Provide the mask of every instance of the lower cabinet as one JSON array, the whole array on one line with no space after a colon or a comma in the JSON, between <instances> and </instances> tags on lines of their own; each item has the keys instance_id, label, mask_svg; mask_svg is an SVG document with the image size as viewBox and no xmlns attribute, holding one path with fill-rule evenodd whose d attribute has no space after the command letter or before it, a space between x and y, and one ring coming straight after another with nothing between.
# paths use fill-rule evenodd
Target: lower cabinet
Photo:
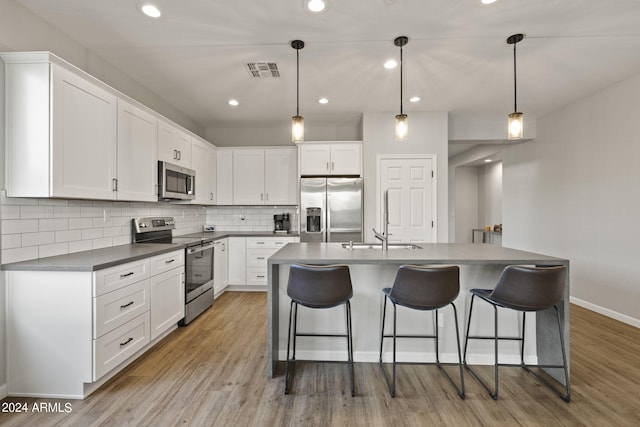
<instances>
[{"instance_id":1,"label":"lower cabinet","mask_svg":"<svg viewBox=\"0 0 640 427\"><path fill-rule=\"evenodd\" d=\"M96 271L6 271L7 316L7 393L12 396L72 398L84 398L107 379L148 348L150 343L172 328L184 315L184 249Z\"/></svg>"},{"instance_id":2,"label":"lower cabinet","mask_svg":"<svg viewBox=\"0 0 640 427\"><path fill-rule=\"evenodd\" d=\"M229 261L228 252L228 240L227 238L221 239L214 242L214 297L217 297L226 290L229 281L228 278L228 259Z\"/></svg>"},{"instance_id":3,"label":"lower cabinet","mask_svg":"<svg viewBox=\"0 0 640 427\"><path fill-rule=\"evenodd\" d=\"M300 241L298 237L286 236L277 237L229 237L229 285L234 286L234 290L266 290L268 278L267 273L267 268L268 258L288 243Z\"/></svg>"}]
</instances>

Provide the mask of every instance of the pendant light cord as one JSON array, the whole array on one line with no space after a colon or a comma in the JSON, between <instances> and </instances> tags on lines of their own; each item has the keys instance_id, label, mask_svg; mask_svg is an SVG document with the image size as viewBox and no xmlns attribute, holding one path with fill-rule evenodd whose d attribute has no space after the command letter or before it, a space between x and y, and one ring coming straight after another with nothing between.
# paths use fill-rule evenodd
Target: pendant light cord
<instances>
[{"instance_id":1,"label":"pendant light cord","mask_svg":"<svg viewBox=\"0 0 640 427\"><path fill-rule=\"evenodd\" d=\"M297 59L296 70L297 75L296 82L296 116L299 116L299 49L296 49L296 61Z\"/></svg>"},{"instance_id":2,"label":"pendant light cord","mask_svg":"<svg viewBox=\"0 0 640 427\"><path fill-rule=\"evenodd\" d=\"M514 64L514 112L517 112L517 82L516 61L516 43L513 44Z\"/></svg>"},{"instance_id":3,"label":"pendant light cord","mask_svg":"<svg viewBox=\"0 0 640 427\"><path fill-rule=\"evenodd\" d=\"M400 113L402 116L403 112L403 48L404 47L400 46L400 96Z\"/></svg>"}]
</instances>

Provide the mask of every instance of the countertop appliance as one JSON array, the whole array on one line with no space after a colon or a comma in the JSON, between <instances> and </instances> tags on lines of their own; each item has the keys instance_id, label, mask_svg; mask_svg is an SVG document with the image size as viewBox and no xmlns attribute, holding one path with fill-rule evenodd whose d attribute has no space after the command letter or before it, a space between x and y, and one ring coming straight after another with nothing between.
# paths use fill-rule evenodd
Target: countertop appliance
<instances>
[{"instance_id":1,"label":"countertop appliance","mask_svg":"<svg viewBox=\"0 0 640 427\"><path fill-rule=\"evenodd\" d=\"M178 323L183 326L189 323L213 304L214 298L213 286L214 258L214 246L212 237L208 237L200 233L182 236L173 236L172 231L175 227L174 217L145 217L145 218L132 218L133 243L182 243L186 245L185 254L185 317Z\"/></svg>"},{"instance_id":2,"label":"countertop appliance","mask_svg":"<svg viewBox=\"0 0 640 427\"><path fill-rule=\"evenodd\" d=\"M363 185L362 178L346 177L311 177L301 178L300 187L301 191L300 204L300 242L361 242L363 238Z\"/></svg>"},{"instance_id":3,"label":"countertop appliance","mask_svg":"<svg viewBox=\"0 0 640 427\"><path fill-rule=\"evenodd\" d=\"M195 198L195 172L194 170L162 161L158 161L158 200L170 200L174 199L183 200L190 200Z\"/></svg>"},{"instance_id":4,"label":"countertop appliance","mask_svg":"<svg viewBox=\"0 0 640 427\"><path fill-rule=\"evenodd\" d=\"M282 214L276 214L272 217L274 217L274 233L288 233L290 230L290 214L286 213Z\"/></svg>"}]
</instances>

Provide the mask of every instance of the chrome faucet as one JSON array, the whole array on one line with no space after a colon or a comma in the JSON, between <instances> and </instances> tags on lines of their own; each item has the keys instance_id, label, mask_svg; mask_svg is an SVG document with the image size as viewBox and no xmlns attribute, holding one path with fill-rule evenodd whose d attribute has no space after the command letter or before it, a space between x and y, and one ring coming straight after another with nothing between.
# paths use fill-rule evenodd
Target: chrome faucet
<instances>
[{"instance_id":1,"label":"chrome faucet","mask_svg":"<svg viewBox=\"0 0 640 427\"><path fill-rule=\"evenodd\" d=\"M389 237L388 228L389 221L388 214L388 190L385 190L384 194L383 209L383 233L378 233L373 227L372 230L376 238L382 242L382 250L387 252L388 248L388 235Z\"/></svg>"}]
</instances>

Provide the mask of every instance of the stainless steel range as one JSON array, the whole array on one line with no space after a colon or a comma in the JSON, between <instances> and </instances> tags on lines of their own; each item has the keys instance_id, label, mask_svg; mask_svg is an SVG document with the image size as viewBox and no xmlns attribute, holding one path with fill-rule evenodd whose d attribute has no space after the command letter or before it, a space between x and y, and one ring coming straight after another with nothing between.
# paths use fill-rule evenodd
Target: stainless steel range
<instances>
[{"instance_id":1,"label":"stainless steel range","mask_svg":"<svg viewBox=\"0 0 640 427\"><path fill-rule=\"evenodd\" d=\"M174 217L147 217L132 219L133 243L181 243L186 245L185 270L185 318L178 323L183 326L189 323L213 304L214 298L213 286L214 252L213 239L200 233L182 236L173 236L172 231L175 227Z\"/></svg>"}]
</instances>

